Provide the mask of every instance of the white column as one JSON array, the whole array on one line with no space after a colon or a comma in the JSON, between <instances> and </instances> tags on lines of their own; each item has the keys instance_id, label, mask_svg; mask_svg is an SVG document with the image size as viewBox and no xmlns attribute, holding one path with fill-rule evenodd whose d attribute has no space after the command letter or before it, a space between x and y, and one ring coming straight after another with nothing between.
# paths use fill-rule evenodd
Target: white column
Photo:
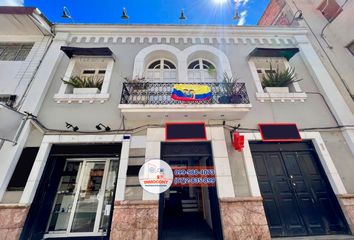
<instances>
[{"instance_id":1,"label":"white column","mask_svg":"<svg viewBox=\"0 0 354 240\"><path fill-rule=\"evenodd\" d=\"M145 162L146 162L153 159L160 159L161 157L160 155L161 143L164 139L164 128L149 128L147 131L146 143ZM143 196L142 200L159 200L159 194L153 194L143 190Z\"/></svg>"},{"instance_id":2,"label":"white column","mask_svg":"<svg viewBox=\"0 0 354 240\"><path fill-rule=\"evenodd\" d=\"M1 160L0 167L0 199L1 201L6 190L8 184L11 178L16 166L21 153L31 129L31 126L30 121L27 121L24 126L20 135L17 141L17 145L13 145L13 143L8 142L4 142L4 143L0 150L0 162Z\"/></svg>"},{"instance_id":3,"label":"white column","mask_svg":"<svg viewBox=\"0 0 354 240\"><path fill-rule=\"evenodd\" d=\"M302 35L300 36L295 36L302 57L311 74L317 85L323 94L331 110L335 116L340 125L354 125L354 117L341 94L337 88L335 84L319 57L310 43L306 35ZM348 145L354 155L354 132L352 128L348 129L343 129L343 134L346 140Z\"/></svg>"},{"instance_id":4,"label":"white column","mask_svg":"<svg viewBox=\"0 0 354 240\"><path fill-rule=\"evenodd\" d=\"M125 199L125 192L127 175L127 171L129 158L130 140L131 139L127 140L123 140L122 145L119 166L119 170L118 174L116 191L115 196L115 201L121 201Z\"/></svg>"},{"instance_id":5,"label":"white column","mask_svg":"<svg viewBox=\"0 0 354 240\"><path fill-rule=\"evenodd\" d=\"M249 59L248 63L251 71L252 77L253 79L258 93L264 93L263 86L262 88L261 81L257 72L257 69L255 64L253 60L251 59Z\"/></svg>"},{"instance_id":6,"label":"white column","mask_svg":"<svg viewBox=\"0 0 354 240\"><path fill-rule=\"evenodd\" d=\"M28 205L32 203L34 197L44 170L51 148L52 144L47 142L46 143L44 139L37 155L29 176L24 190L20 200L20 204L24 204Z\"/></svg>"},{"instance_id":7,"label":"white column","mask_svg":"<svg viewBox=\"0 0 354 240\"><path fill-rule=\"evenodd\" d=\"M63 79L66 81L69 81L75 66L76 60L72 58L69 63L68 67L65 74L64 75ZM59 90L59 94L65 94L67 86L68 85L63 82L62 82Z\"/></svg>"},{"instance_id":8,"label":"white column","mask_svg":"<svg viewBox=\"0 0 354 240\"><path fill-rule=\"evenodd\" d=\"M253 133L244 133L245 138L244 143L244 148L242 153L246 171L249 187L250 192L252 197L260 197L261 195L260 189L258 183L258 181L252 156L249 144L249 141L254 140L258 140Z\"/></svg>"},{"instance_id":9,"label":"white column","mask_svg":"<svg viewBox=\"0 0 354 240\"><path fill-rule=\"evenodd\" d=\"M188 76L187 61L185 60L180 60L178 63L177 80L179 82L188 82Z\"/></svg>"},{"instance_id":10,"label":"white column","mask_svg":"<svg viewBox=\"0 0 354 240\"><path fill-rule=\"evenodd\" d=\"M233 184L231 171L227 149L225 138L225 135L223 127L211 127L210 130L212 143L211 141L212 148L214 165L216 174L216 181L218 196L220 198L235 197L235 193Z\"/></svg>"}]
</instances>

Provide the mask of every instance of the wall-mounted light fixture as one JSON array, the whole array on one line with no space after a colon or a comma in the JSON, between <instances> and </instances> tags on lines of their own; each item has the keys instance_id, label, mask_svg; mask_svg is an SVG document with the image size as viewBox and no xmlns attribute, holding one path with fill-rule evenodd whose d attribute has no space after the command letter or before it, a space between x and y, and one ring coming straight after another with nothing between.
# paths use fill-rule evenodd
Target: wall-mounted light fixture
<instances>
[{"instance_id":1,"label":"wall-mounted light fixture","mask_svg":"<svg viewBox=\"0 0 354 240\"><path fill-rule=\"evenodd\" d=\"M289 24L290 27L295 20L298 21L303 19L303 14L301 10L299 10L295 12L293 18Z\"/></svg>"},{"instance_id":2,"label":"wall-mounted light fixture","mask_svg":"<svg viewBox=\"0 0 354 240\"><path fill-rule=\"evenodd\" d=\"M71 19L71 20L74 24L74 21L67 7L64 6L62 11L62 15L61 17L65 19Z\"/></svg>"},{"instance_id":3,"label":"wall-mounted light fixture","mask_svg":"<svg viewBox=\"0 0 354 240\"><path fill-rule=\"evenodd\" d=\"M123 8L122 13L121 19L126 20L130 19L129 18L129 16L128 16L125 8Z\"/></svg>"},{"instance_id":4,"label":"wall-mounted light fixture","mask_svg":"<svg viewBox=\"0 0 354 240\"><path fill-rule=\"evenodd\" d=\"M181 23L185 20L186 20L186 17L184 13L184 9L181 9L181 10L180 14L179 19Z\"/></svg>"},{"instance_id":5,"label":"wall-mounted light fixture","mask_svg":"<svg viewBox=\"0 0 354 240\"><path fill-rule=\"evenodd\" d=\"M101 125L103 127L105 131L109 131L112 129L108 126L106 126L101 123L100 122L97 126L96 124L96 129L98 130L102 130Z\"/></svg>"},{"instance_id":6,"label":"wall-mounted light fixture","mask_svg":"<svg viewBox=\"0 0 354 240\"><path fill-rule=\"evenodd\" d=\"M79 127L77 126L73 126L72 124L65 122L66 124L66 128L68 129L72 128L71 129L75 132L79 130Z\"/></svg>"}]
</instances>

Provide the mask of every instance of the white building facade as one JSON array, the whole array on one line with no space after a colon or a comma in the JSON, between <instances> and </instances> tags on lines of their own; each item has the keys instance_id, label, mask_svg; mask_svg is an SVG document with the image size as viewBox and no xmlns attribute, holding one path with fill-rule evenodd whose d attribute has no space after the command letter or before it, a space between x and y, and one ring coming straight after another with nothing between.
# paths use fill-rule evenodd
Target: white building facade
<instances>
[{"instance_id":1,"label":"white building facade","mask_svg":"<svg viewBox=\"0 0 354 240\"><path fill-rule=\"evenodd\" d=\"M354 122L351 111L311 43L306 28L280 28L165 25L77 25L54 25L55 37L39 69L33 84L46 93L38 95L35 90L27 97L38 106L29 111L35 116L27 121L16 146L3 147L0 153L5 160L1 167L0 215L10 214L17 217L9 220L3 231L11 232L15 228L14 239L178 239L196 236L206 239L268 239L275 237L326 235L350 235L354 225L354 180L351 170L354 166L353 154L354 144L351 126ZM148 193L139 185L138 174L141 165L153 159L162 159L174 167L200 167L215 169L215 186L175 186L161 195ZM273 92L262 88L262 77L269 69L270 63L282 70L293 66L300 81L293 83L282 92ZM258 124L296 123L302 142L286 141L265 142L259 131ZM64 82L75 77L90 78L102 81L102 86L83 92ZM185 88L195 89L195 99L199 93L197 86L202 86L209 99L188 101L173 98L173 91ZM244 146L240 152L234 149L231 136L235 130L245 137ZM239 80L233 86L233 96L228 95L227 86L223 81L225 75ZM183 129L174 133L182 139L171 140L166 131L171 124ZM29 167L21 172L17 166L28 163Z\"/></svg>"}]
</instances>

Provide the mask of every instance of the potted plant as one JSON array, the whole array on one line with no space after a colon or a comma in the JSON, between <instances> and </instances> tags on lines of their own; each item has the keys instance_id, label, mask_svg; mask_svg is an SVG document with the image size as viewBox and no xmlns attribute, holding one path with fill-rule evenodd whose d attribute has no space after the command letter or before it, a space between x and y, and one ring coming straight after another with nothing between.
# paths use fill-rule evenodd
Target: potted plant
<instances>
[{"instance_id":1,"label":"potted plant","mask_svg":"<svg viewBox=\"0 0 354 240\"><path fill-rule=\"evenodd\" d=\"M140 76L135 76L134 78L130 78L126 77L124 79L126 83L130 83L132 87L132 90L146 90L147 86L148 86L148 82L146 80L144 76L138 77Z\"/></svg>"},{"instance_id":2,"label":"potted plant","mask_svg":"<svg viewBox=\"0 0 354 240\"><path fill-rule=\"evenodd\" d=\"M295 69L293 68L287 68L283 71L279 71L278 65L275 71L274 72L271 63L270 65L270 71L266 72L262 79L262 86L265 90L266 92L271 93L289 93L289 88L287 87L291 84L295 82L301 81L301 79L296 79L295 73Z\"/></svg>"},{"instance_id":3,"label":"potted plant","mask_svg":"<svg viewBox=\"0 0 354 240\"><path fill-rule=\"evenodd\" d=\"M73 87L73 93L76 94L94 94L99 93L102 87L103 83L103 79L99 78L96 76L83 77L77 76L73 76L67 81L63 79L62 80L64 83L69 85Z\"/></svg>"},{"instance_id":4,"label":"potted plant","mask_svg":"<svg viewBox=\"0 0 354 240\"><path fill-rule=\"evenodd\" d=\"M220 104L221 103L241 103L242 101L242 97L238 94L238 90L237 83L239 79L240 78L235 78L231 76L231 78L225 71L222 83L222 87L224 91L223 90L224 95L218 98Z\"/></svg>"}]
</instances>

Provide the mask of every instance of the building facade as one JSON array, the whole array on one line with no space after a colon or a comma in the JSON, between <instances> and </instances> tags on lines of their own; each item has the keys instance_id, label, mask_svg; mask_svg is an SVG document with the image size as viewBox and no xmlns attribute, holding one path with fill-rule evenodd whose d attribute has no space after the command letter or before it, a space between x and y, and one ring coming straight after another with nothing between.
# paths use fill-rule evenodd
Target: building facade
<instances>
[{"instance_id":1,"label":"building facade","mask_svg":"<svg viewBox=\"0 0 354 240\"><path fill-rule=\"evenodd\" d=\"M332 235L333 239L340 235L350 235L354 228L354 178L351 170L354 166L352 132L350 126L354 124L353 114L312 45L306 28L189 26L181 25L112 25L60 24L54 26L55 37L38 70L29 100L36 103L20 135L16 146L2 147L0 155L4 162L1 166L0 221L4 221L1 236L12 234L8 239L185 239L269 239L273 237ZM174 167L199 167L215 170L215 185L173 186L163 194L151 194L140 187L138 174L141 166L152 159L162 159ZM271 66L280 70L294 67L297 81L282 89L263 89L263 76L272 71ZM258 125L263 123L274 124L271 134L279 131L280 123L296 123L300 139L265 141L265 132L260 133ZM78 88L66 82L77 79L96 82L88 88ZM241 142L235 151L236 132L244 137L244 148ZM172 135L166 132L172 124L176 127Z\"/></svg>"},{"instance_id":2,"label":"building facade","mask_svg":"<svg viewBox=\"0 0 354 240\"><path fill-rule=\"evenodd\" d=\"M351 15L354 10L354 5L352 1L340 0L314 0L310 1L272 0L267 7L257 25L266 26L276 25L291 26L302 26L306 27L310 30L309 38L321 59L346 101L353 113L353 93L354 85L352 80L354 76L354 72L352 66L354 62L353 51L354 33L351 31L354 21ZM301 17L299 18L301 12Z\"/></svg>"}]
</instances>

